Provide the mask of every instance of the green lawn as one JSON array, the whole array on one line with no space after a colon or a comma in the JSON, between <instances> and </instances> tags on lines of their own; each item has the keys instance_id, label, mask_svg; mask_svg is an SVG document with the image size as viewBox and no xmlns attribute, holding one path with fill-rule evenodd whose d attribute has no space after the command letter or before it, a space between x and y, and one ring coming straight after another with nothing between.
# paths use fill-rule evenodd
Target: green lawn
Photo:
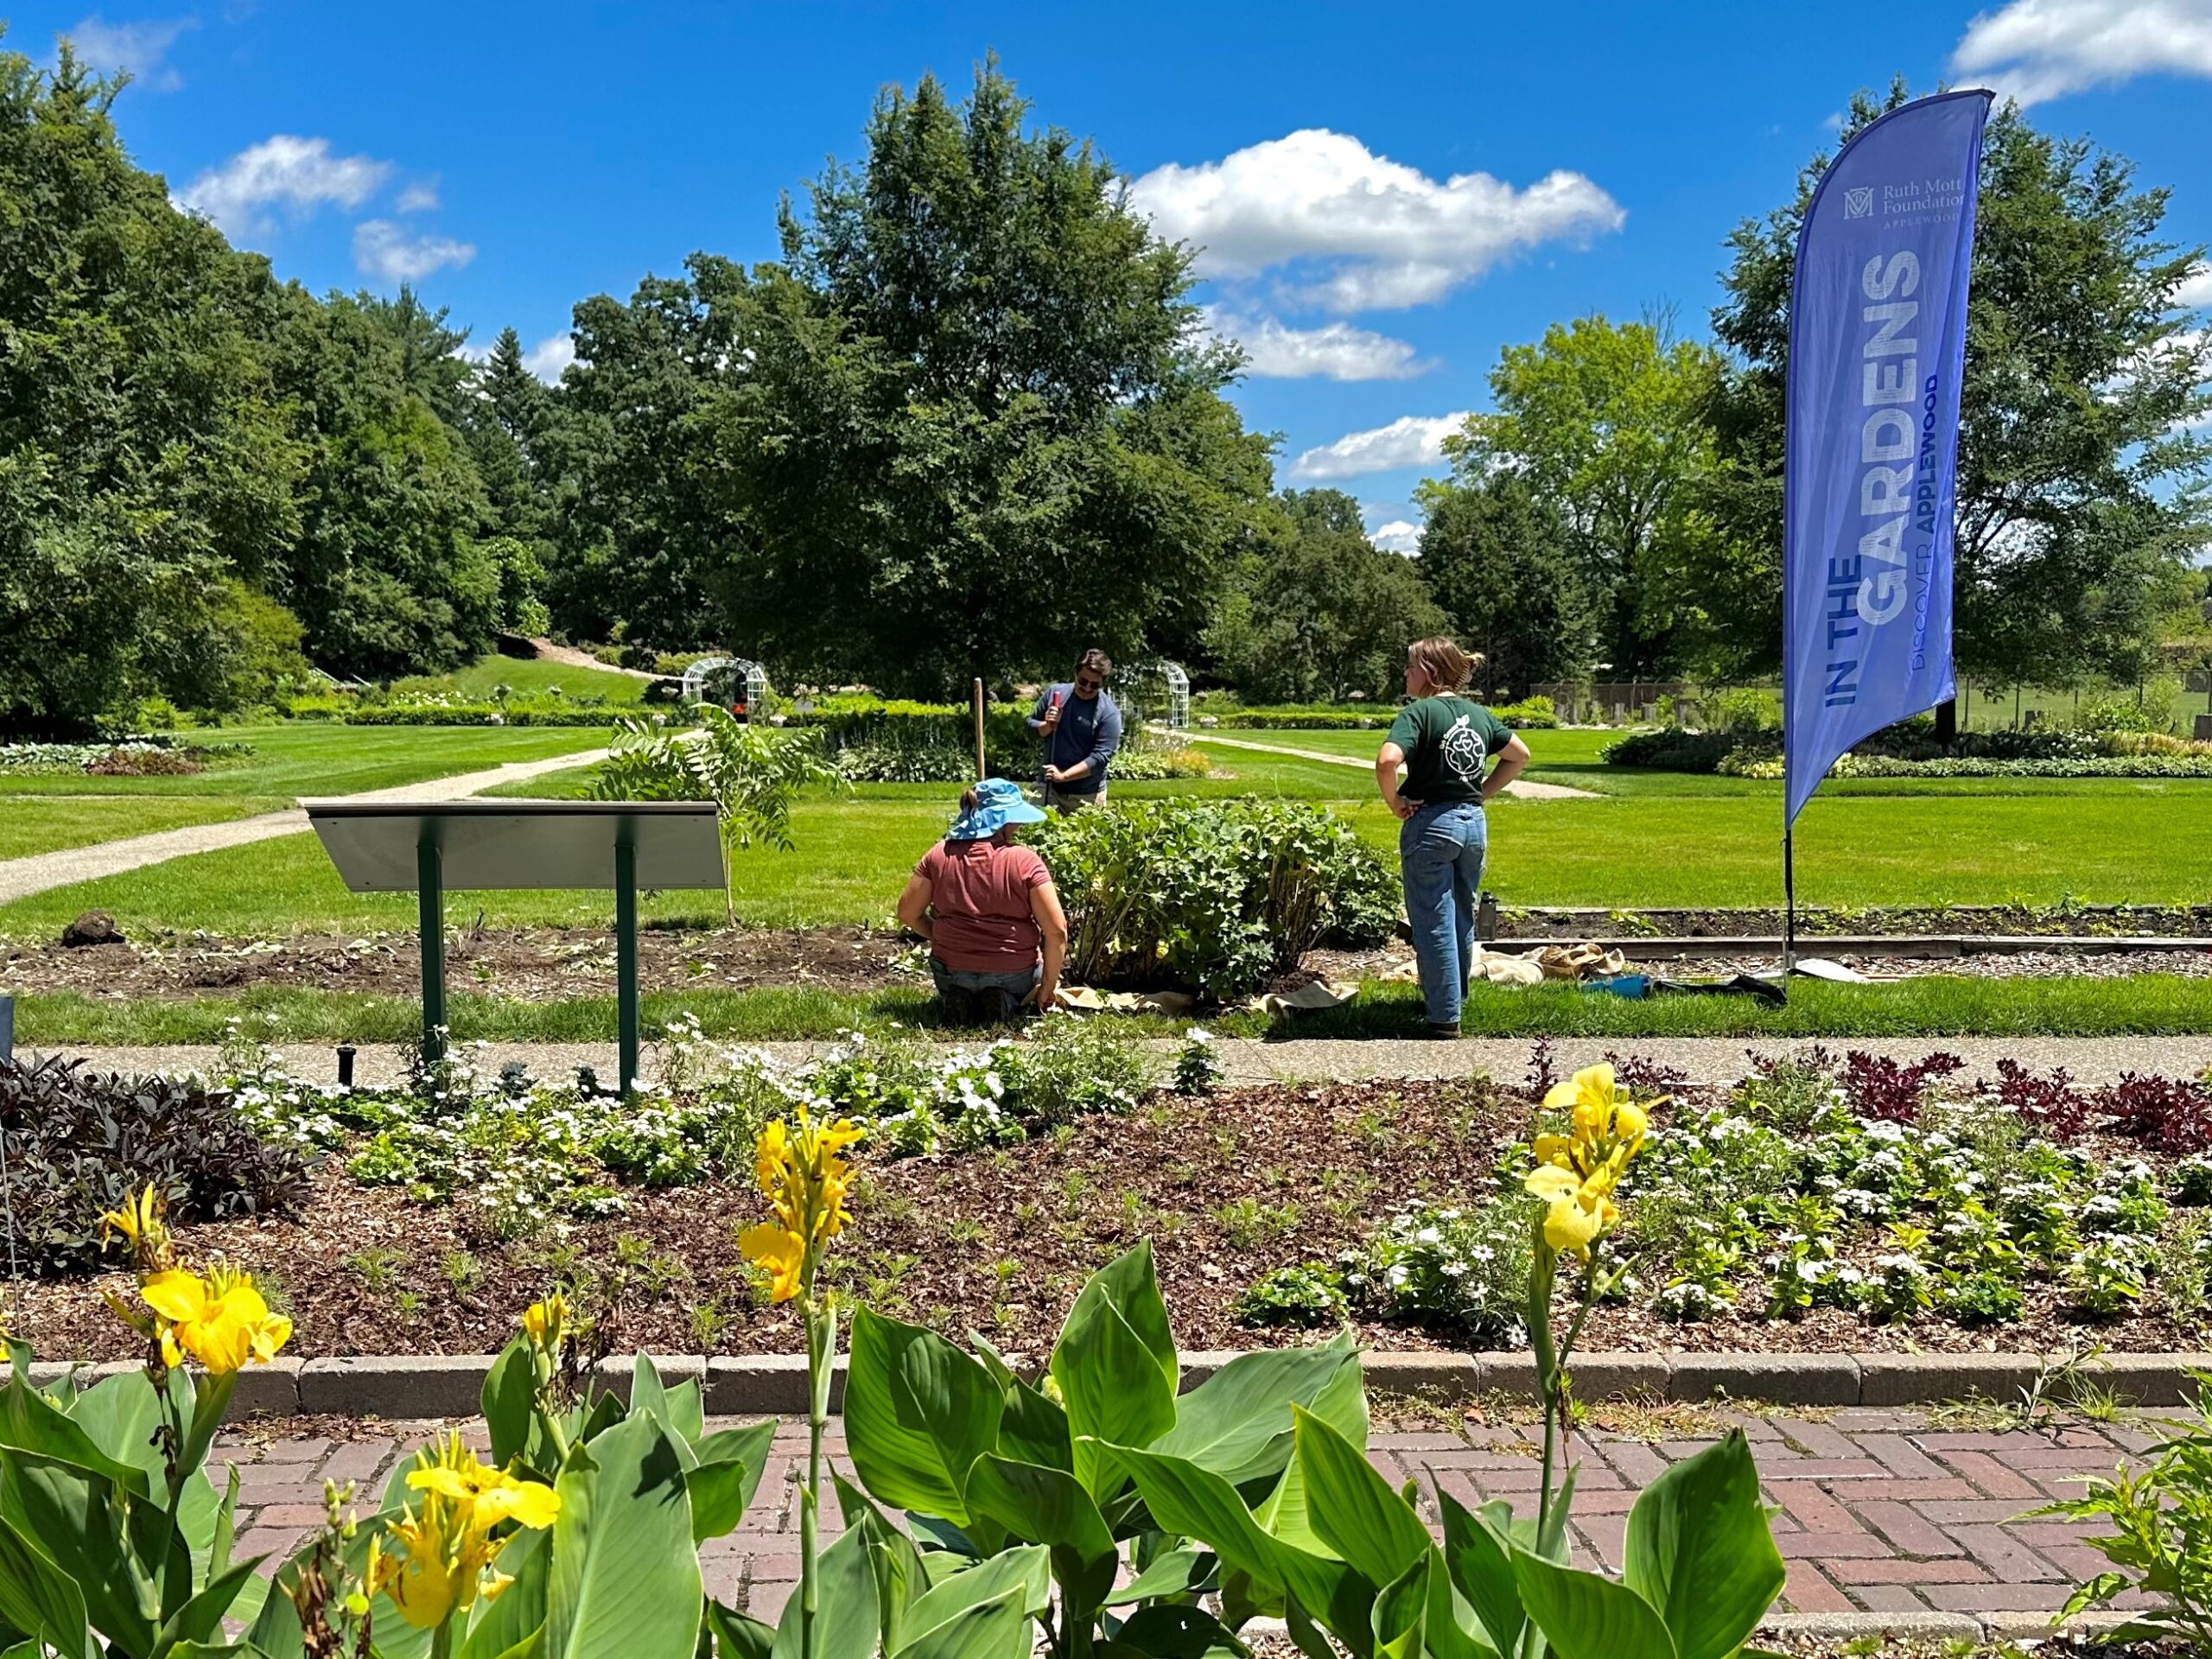
<instances>
[{"instance_id":1,"label":"green lawn","mask_svg":"<svg viewBox=\"0 0 2212 1659\"><path fill-rule=\"evenodd\" d=\"M2009 981L1932 976L1893 985L1857 987L1797 981L1784 1007L1771 1008L1748 998L1663 997L1632 1001L1559 984L1519 988L1478 985L1462 1014L1465 1031L1477 1036L1933 1038L2039 1034L2088 1037L2190 1033L2212 1029L2212 981L2148 975L2134 978ZM410 1042L420 1033L420 1007L406 997L259 988L232 996L120 1001L73 994L31 994L18 1000L19 1039L29 1045L217 1044L229 1019L242 1015L264 1041ZM830 1038L847 1027L933 1027L931 995L918 982L861 996L798 987L738 991L705 988L648 993L643 1008L648 1035L659 1033L677 1014L690 1013L709 1036L743 1042ZM461 1040L613 1042L617 1031L613 998L603 995L532 1003L456 990L448 1007L450 1029ZM1274 1027L1256 1011L1232 1010L1208 1022L1228 1035L1372 1039L1408 1036L1421 1028L1421 1011L1415 987L1370 982L1356 1001ZM1115 1017L1126 1030L1160 1035L1179 1033L1189 1020Z\"/></svg>"},{"instance_id":2,"label":"green lawn","mask_svg":"<svg viewBox=\"0 0 2212 1659\"><path fill-rule=\"evenodd\" d=\"M537 696L556 691L569 699L588 696L601 696L608 704L637 705L649 683L632 675L604 668L586 668L548 661L512 658L492 653L467 668L443 675L410 678L393 683L394 692L452 696L473 701L492 702L494 687L505 683L516 696Z\"/></svg>"},{"instance_id":3,"label":"green lawn","mask_svg":"<svg viewBox=\"0 0 2212 1659\"><path fill-rule=\"evenodd\" d=\"M128 796L274 798L285 800L372 790L604 747L613 726L604 728L456 728L358 727L310 721L222 728L200 734L205 741L248 742L255 752L238 763L219 765L194 776L129 778L0 774L0 801L11 797Z\"/></svg>"},{"instance_id":4,"label":"green lawn","mask_svg":"<svg viewBox=\"0 0 2212 1659\"><path fill-rule=\"evenodd\" d=\"M1798 824L1799 895L1806 906L2202 901L2212 895L2212 780L1841 780L1824 787ZM1585 905L1609 907L1769 906L1781 901L1779 783L1607 768L1594 758L1610 733L1530 733L1538 777L1580 785L1601 799L1500 802L1492 808L1490 886L1508 906ZM188 800L242 814L297 795L344 792L598 747L605 733L579 729L346 728L307 723L235 730L257 749L247 766L187 779L0 779L0 816L37 799L48 817L0 830L14 854L99 838L79 829L103 812L117 835L200 817L140 823L125 796L182 812ZM181 861L0 906L0 935L45 937L86 906L111 909L128 929L203 928L229 935L410 926L413 903L405 895L347 895L313 838L301 836ZM847 794L810 790L794 810L794 852L753 849L735 858L738 913L747 921L779 925L881 920L908 872L950 817L956 791L949 785L865 785ZM1211 753L1232 776L1179 783L1116 785L1116 796L1271 794L1329 801L1387 855L1398 832L1361 769L1215 745ZM454 895L454 915L481 906L493 921L603 924L609 900L592 893ZM649 895L644 913L667 921L716 919L715 894ZM1253 734L1249 739L1360 753L1380 741L1370 733ZM587 788L590 772L574 767L502 791L556 798ZM60 797L108 798L97 808L60 807Z\"/></svg>"},{"instance_id":5,"label":"green lawn","mask_svg":"<svg viewBox=\"0 0 2212 1659\"><path fill-rule=\"evenodd\" d=\"M233 819L283 809L289 803L282 799L247 797L200 798L84 795L52 797L0 797L0 861L88 845L105 841Z\"/></svg>"}]
</instances>

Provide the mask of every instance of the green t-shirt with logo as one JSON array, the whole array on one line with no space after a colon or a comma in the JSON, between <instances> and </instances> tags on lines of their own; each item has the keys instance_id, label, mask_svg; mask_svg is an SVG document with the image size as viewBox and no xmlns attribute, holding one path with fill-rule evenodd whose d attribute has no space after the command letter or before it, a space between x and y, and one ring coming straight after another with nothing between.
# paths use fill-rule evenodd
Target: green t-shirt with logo
<instances>
[{"instance_id":1,"label":"green t-shirt with logo","mask_svg":"<svg viewBox=\"0 0 2212 1659\"><path fill-rule=\"evenodd\" d=\"M1486 758L1501 751L1512 740L1513 733L1487 709L1452 694L1419 698L1401 709L1387 736L1406 755L1407 774L1401 794L1414 802L1480 802Z\"/></svg>"}]
</instances>

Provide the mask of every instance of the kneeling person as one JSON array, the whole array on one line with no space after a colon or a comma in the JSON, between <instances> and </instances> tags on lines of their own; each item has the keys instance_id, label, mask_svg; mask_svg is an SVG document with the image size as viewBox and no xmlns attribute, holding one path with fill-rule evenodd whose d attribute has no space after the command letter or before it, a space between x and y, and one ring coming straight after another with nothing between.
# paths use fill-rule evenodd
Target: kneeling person
<instances>
[{"instance_id":1,"label":"kneeling person","mask_svg":"<svg viewBox=\"0 0 2212 1659\"><path fill-rule=\"evenodd\" d=\"M1036 852L1013 842L1013 826L1045 819L1011 780L991 779L963 793L960 810L944 839L918 865L897 905L898 919L931 944L931 973L939 995L941 1014L949 1024L1008 1023L1029 1006L1049 1009L1055 998L1068 938L1066 919L1049 871Z\"/></svg>"}]
</instances>

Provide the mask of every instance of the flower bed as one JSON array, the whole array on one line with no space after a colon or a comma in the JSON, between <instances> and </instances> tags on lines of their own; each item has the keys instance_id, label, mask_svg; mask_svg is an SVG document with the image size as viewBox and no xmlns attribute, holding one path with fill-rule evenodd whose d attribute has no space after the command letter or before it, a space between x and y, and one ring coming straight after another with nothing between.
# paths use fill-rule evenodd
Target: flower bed
<instances>
[{"instance_id":1,"label":"flower bed","mask_svg":"<svg viewBox=\"0 0 2212 1659\"><path fill-rule=\"evenodd\" d=\"M272 1302L296 1321L298 1353L488 1351L504 1341L503 1311L558 1282L602 1288L620 1307L620 1341L662 1351L795 1351L798 1332L760 1296L735 1241L754 1128L802 1100L868 1124L854 1205L867 1217L866 1242L839 1258L840 1288L879 1309L1020 1347L1049 1336L1081 1280L1113 1254L1149 1236L1188 1348L1298 1343L1344 1319L1373 1346L1518 1346L1530 1204L1519 1189L1535 1104L1529 1093L1480 1083L1277 1085L1211 1094L1154 1089L1138 1052L1094 1026L1053 1020L1038 1038L953 1055L865 1046L808 1069L740 1052L715 1078L696 1042L677 1092L626 1109L604 1096L448 1069L419 1094L327 1095L246 1065L232 1098L263 1137L320 1158L302 1199L285 1211L180 1223L190 1246L273 1265ZM1940 1059L1918 1068L1812 1059L1769 1070L1732 1094L1688 1095L1653 1111L1650 1137L1622 1191L1627 1222L1604 1249L1628 1278L1591 1321L1586 1349L2048 1351L2081 1343L2149 1351L2197 1347L2206 1309L2212 1086L2143 1078L2095 1094L2018 1073L1986 1097L1957 1090ZM54 1278L20 1288L13 1325L54 1356L118 1357L98 1278ZM1646 1096L1665 1084L1626 1066L1623 1075ZM1186 1061L1185 1083L1203 1091L1210 1068Z\"/></svg>"}]
</instances>

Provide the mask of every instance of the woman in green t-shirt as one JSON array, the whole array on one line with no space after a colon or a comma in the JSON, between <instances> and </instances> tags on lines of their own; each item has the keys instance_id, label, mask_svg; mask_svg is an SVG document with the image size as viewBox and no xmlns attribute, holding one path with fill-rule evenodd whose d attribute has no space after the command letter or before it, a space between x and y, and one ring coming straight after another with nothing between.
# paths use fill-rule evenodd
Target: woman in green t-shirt
<instances>
[{"instance_id":1,"label":"woman in green t-shirt","mask_svg":"<svg viewBox=\"0 0 2212 1659\"><path fill-rule=\"evenodd\" d=\"M1487 840L1484 803L1519 775L1530 758L1526 744L1486 709L1460 696L1478 663L1449 639L1431 638L1409 647L1405 683L1409 701L1399 712L1376 760L1376 779L1383 801L1401 821L1400 850L1405 899L1429 1031L1432 1035L1455 1039L1474 957L1473 934ZM1484 775L1484 761L1494 755L1497 762Z\"/></svg>"}]
</instances>

